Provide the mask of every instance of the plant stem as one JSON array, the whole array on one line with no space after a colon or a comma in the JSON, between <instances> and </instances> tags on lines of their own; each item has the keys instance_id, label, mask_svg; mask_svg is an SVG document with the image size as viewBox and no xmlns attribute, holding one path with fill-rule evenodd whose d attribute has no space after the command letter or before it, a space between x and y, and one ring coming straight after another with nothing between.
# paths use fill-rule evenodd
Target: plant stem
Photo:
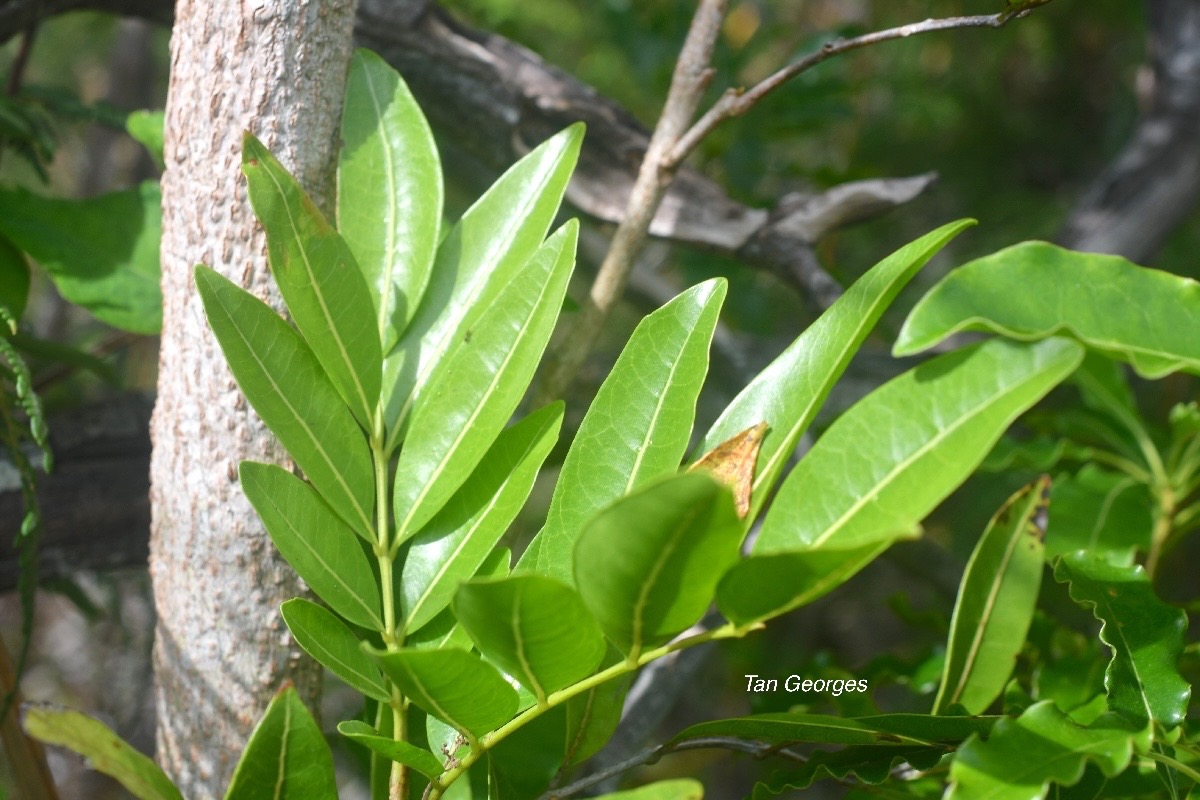
<instances>
[{"instance_id":1,"label":"plant stem","mask_svg":"<svg viewBox=\"0 0 1200 800\"><path fill-rule=\"evenodd\" d=\"M1165 765L1179 772L1198 784L1200 784L1200 772L1170 756L1151 749L1146 755L1153 760Z\"/></svg>"}]
</instances>

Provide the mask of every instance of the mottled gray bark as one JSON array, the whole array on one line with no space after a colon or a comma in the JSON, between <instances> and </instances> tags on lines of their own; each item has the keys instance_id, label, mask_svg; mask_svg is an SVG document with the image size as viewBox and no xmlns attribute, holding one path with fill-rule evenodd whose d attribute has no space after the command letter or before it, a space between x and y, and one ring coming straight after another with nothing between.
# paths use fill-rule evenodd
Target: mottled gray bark
<instances>
[{"instance_id":1,"label":"mottled gray bark","mask_svg":"<svg viewBox=\"0 0 1200 800\"><path fill-rule=\"evenodd\" d=\"M172 72L166 114L162 272L164 312L157 405L153 416L151 571L158 617L155 650L158 758L188 798L221 797L247 736L273 694L289 679L309 698L315 698L320 675L291 642L277 609L281 601L302 591L298 579L280 559L238 487L237 466L241 459L281 462L283 453L239 392L206 322L192 279L194 264L205 263L278 308L281 304L267 269L264 240L248 203L240 168L242 134L247 128L261 138L317 197L331 197L334 148L351 39L355 0L257 0L185 0L177 5L171 50Z\"/></svg>"}]
</instances>

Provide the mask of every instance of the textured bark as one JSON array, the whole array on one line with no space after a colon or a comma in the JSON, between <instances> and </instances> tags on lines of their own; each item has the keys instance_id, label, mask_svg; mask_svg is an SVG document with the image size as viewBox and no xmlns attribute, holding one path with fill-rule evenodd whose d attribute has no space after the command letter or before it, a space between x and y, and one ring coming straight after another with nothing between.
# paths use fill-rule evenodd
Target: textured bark
<instances>
[{"instance_id":1,"label":"textured bark","mask_svg":"<svg viewBox=\"0 0 1200 800\"><path fill-rule=\"evenodd\" d=\"M162 257L164 312L157 405L153 417L151 571L159 620L154 650L159 759L189 799L221 796L246 738L274 692L291 679L309 699L316 696L319 674L291 641L276 609L281 601L302 591L299 581L278 556L240 490L236 471L240 459L281 462L281 450L241 395L208 328L193 283L193 265L204 262L278 308L281 304L267 269L264 240L248 203L240 170L241 134L248 128L261 138L317 197L331 197L334 146L350 49L354 0L306 0L247 3L241 0L187 0L178 4L172 42L172 74L167 104Z\"/></svg>"}]
</instances>

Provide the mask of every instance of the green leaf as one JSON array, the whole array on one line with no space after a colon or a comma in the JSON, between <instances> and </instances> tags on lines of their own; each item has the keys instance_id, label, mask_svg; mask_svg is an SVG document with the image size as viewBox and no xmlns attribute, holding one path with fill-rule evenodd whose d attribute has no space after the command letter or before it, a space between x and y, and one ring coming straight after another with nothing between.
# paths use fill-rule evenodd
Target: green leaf
<instances>
[{"instance_id":1,"label":"green leaf","mask_svg":"<svg viewBox=\"0 0 1200 800\"><path fill-rule=\"evenodd\" d=\"M448 353L446 367L422 395L414 409L411 432L399 457L394 482L394 505L398 542L410 537L430 520L470 475L509 420L528 387L554 327L574 263L578 224L572 220L555 233L501 292L492 307L462 334L461 346Z\"/></svg>"},{"instance_id":2,"label":"green leaf","mask_svg":"<svg viewBox=\"0 0 1200 800\"><path fill-rule=\"evenodd\" d=\"M433 649L456 648L470 650L473 646L471 638L457 621L449 605L426 624L405 639L406 646L416 649ZM511 550L502 547L491 552L472 577L481 579L507 577L511 570Z\"/></svg>"},{"instance_id":3,"label":"green leaf","mask_svg":"<svg viewBox=\"0 0 1200 800\"><path fill-rule=\"evenodd\" d=\"M337 728L340 733L388 759L405 765L432 779L440 775L444 770L443 765L433 754L428 751L404 741L399 741L382 735L372 727L359 720L341 721Z\"/></svg>"},{"instance_id":4,"label":"green leaf","mask_svg":"<svg viewBox=\"0 0 1200 800\"><path fill-rule=\"evenodd\" d=\"M332 755L322 732L290 684L276 695L252 734L237 766L227 793L226 800L337 800L337 792Z\"/></svg>"},{"instance_id":5,"label":"green leaf","mask_svg":"<svg viewBox=\"0 0 1200 800\"><path fill-rule=\"evenodd\" d=\"M608 743L620 721L626 696L633 679L632 672L604 682L583 693L572 696L566 704L564 764L571 765L581 763L595 754ZM600 667L620 660L615 651L610 649Z\"/></svg>"},{"instance_id":6,"label":"green leaf","mask_svg":"<svg viewBox=\"0 0 1200 800\"><path fill-rule=\"evenodd\" d=\"M1109 708L1139 723L1149 720L1169 729L1179 725L1186 715L1192 687L1180 676L1177 664L1183 650L1187 618L1184 611L1170 607L1158 599L1142 566L1125 567L1108 564L1086 553L1080 552L1062 557L1055 563L1055 578L1060 582L1069 582L1070 595L1077 603L1092 608L1095 615L1103 623L1099 638L1114 651L1105 676Z\"/></svg>"},{"instance_id":7,"label":"green leaf","mask_svg":"<svg viewBox=\"0 0 1200 800\"><path fill-rule=\"evenodd\" d=\"M23 712L22 725L28 735L46 744L64 747L85 757L92 768L115 779L138 800L182 800L182 795L167 776L152 759L137 751L101 722L77 711L40 705L26 705Z\"/></svg>"},{"instance_id":8,"label":"green leaf","mask_svg":"<svg viewBox=\"0 0 1200 800\"><path fill-rule=\"evenodd\" d=\"M359 48L352 56L341 125L342 146L339 157L337 189L337 225L367 280L374 306L377 334L385 354L390 352L416 310L427 284L439 238L443 199L442 173L438 153L427 121L400 75L377 54Z\"/></svg>"},{"instance_id":9,"label":"green leaf","mask_svg":"<svg viewBox=\"0 0 1200 800\"><path fill-rule=\"evenodd\" d=\"M877 745L895 747L921 746L959 742L974 734L987 733L996 722L997 717L973 717L935 716L919 714L893 714L853 718L785 712L764 714L706 722L691 726L670 740L672 744L700 738L717 737L731 737L775 743L806 743L852 745Z\"/></svg>"},{"instance_id":10,"label":"green leaf","mask_svg":"<svg viewBox=\"0 0 1200 800\"><path fill-rule=\"evenodd\" d=\"M904 356L925 350L957 331L987 331L1022 340L1035 340L1062 332L1073 336L1091 348L1132 364L1143 377L1157 378L1178 370L1200 373L1200 337L1194 336L1200 289L1195 281L1163 272L1142 268L1118 256L1077 253L1043 242L1025 242L977 260L954 270L921 299L903 326L893 352ZM1130 297L1137 297L1137 314L1130 314Z\"/></svg>"},{"instance_id":11,"label":"green leaf","mask_svg":"<svg viewBox=\"0 0 1200 800\"><path fill-rule=\"evenodd\" d=\"M490 778L489 798L493 800L536 800L543 795L561 768L564 755L564 709L560 706L550 709L512 732L489 750L488 759Z\"/></svg>"},{"instance_id":12,"label":"green leaf","mask_svg":"<svg viewBox=\"0 0 1200 800\"><path fill-rule=\"evenodd\" d=\"M0 304L6 308L18 321L24 313L30 289L30 268L21 251L4 237L0 235Z\"/></svg>"},{"instance_id":13,"label":"green leaf","mask_svg":"<svg viewBox=\"0 0 1200 800\"><path fill-rule=\"evenodd\" d=\"M585 522L601 509L649 480L677 471L692 433L696 401L708 369L709 348L727 288L725 280L711 280L687 290L640 322L590 406L562 466L544 527L523 555L517 569L550 576L569 584L573 581L572 552Z\"/></svg>"},{"instance_id":14,"label":"green leaf","mask_svg":"<svg viewBox=\"0 0 1200 800\"><path fill-rule=\"evenodd\" d=\"M243 461L239 468L242 487L281 554L315 593L348 621L365 628L380 630L384 628L380 608L380 589L371 564L352 530L338 518L312 487L300 478L275 465Z\"/></svg>"},{"instance_id":15,"label":"green leaf","mask_svg":"<svg viewBox=\"0 0 1200 800\"><path fill-rule=\"evenodd\" d=\"M575 124L543 143L513 166L467 211L439 247L427 289L408 328L385 361L384 400L389 452L395 447L407 426L403 425L416 397L429 385L434 366L445 363L447 353L463 344L464 335L540 246L556 214L578 155L584 126Z\"/></svg>"},{"instance_id":16,"label":"green leaf","mask_svg":"<svg viewBox=\"0 0 1200 800\"><path fill-rule=\"evenodd\" d=\"M246 177L252 206L267 235L269 263L291 317L340 394L365 429L370 430L380 394L382 358L370 292L347 243L327 221L295 179L254 136L247 132L244 136L242 169Z\"/></svg>"},{"instance_id":17,"label":"green leaf","mask_svg":"<svg viewBox=\"0 0 1200 800\"><path fill-rule=\"evenodd\" d=\"M1050 518L1046 541L1046 559L1080 550L1084 550L1111 563L1127 567L1132 566L1137 552L1149 550L1153 522L1151 511L1153 505L1148 486L1126 475L1107 471L1088 463L1075 474L1056 477L1051 491Z\"/></svg>"},{"instance_id":18,"label":"green leaf","mask_svg":"<svg viewBox=\"0 0 1200 800\"><path fill-rule=\"evenodd\" d=\"M711 604L718 579L736 561L743 530L728 490L703 473L675 475L638 490L607 507L586 524L575 547L575 583L584 602L610 640L634 662L645 647L663 643L697 621Z\"/></svg>"},{"instance_id":19,"label":"green leaf","mask_svg":"<svg viewBox=\"0 0 1200 800\"><path fill-rule=\"evenodd\" d=\"M453 611L483 654L533 693L539 706L544 706L548 695L591 675L604 655L606 647L600 628L576 592L554 579L536 575L519 575L498 580L474 581L463 584L455 596Z\"/></svg>"},{"instance_id":20,"label":"green leaf","mask_svg":"<svg viewBox=\"0 0 1200 800\"><path fill-rule=\"evenodd\" d=\"M975 224L975 220L962 220L942 226L900 249L864 274L848 291L736 397L694 450L698 457L743 430L765 420L770 427L761 445L747 520L754 520L799 440L872 327L901 290L929 259L964 229Z\"/></svg>"},{"instance_id":21,"label":"green leaf","mask_svg":"<svg viewBox=\"0 0 1200 800\"><path fill-rule=\"evenodd\" d=\"M762 800L788 791L805 789L825 776L841 780L852 774L863 783L877 785L889 779L897 766L904 765L912 769L925 770L934 767L947 750L945 745L903 747L876 745L849 746L837 751L816 750L812 752L805 763L797 769L779 769L766 781L756 784L752 796L753 800Z\"/></svg>"},{"instance_id":22,"label":"green leaf","mask_svg":"<svg viewBox=\"0 0 1200 800\"><path fill-rule=\"evenodd\" d=\"M1016 492L990 521L967 564L959 588L939 691L934 701L932 714L943 714L954 704L962 704L970 714L980 714L1001 694L1008 681L1029 629L1040 589L1044 558L1043 541L1047 526L1050 480L1046 476Z\"/></svg>"},{"instance_id":23,"label":"green leaf","mask_svg":"<svg viewBox=\"0 0 1200 800\"><path fill-rule=\"evenodd\" d=\"M517 712L518 694L495 668L465 650L457 649L425 650L404 649L392 652L374 650L370 651L387 675L415 703L428 713L450 724L471 739L482 735L506 722Z\"/></svg>"},{"instance_id":24,"label":"green leaf","mask_svg":"<svg viewBox=\"0 0 1200 800\"><path fill-rule=\"evenodd\" d=\"M164 123L165 113L161 110L135 110L128 115L125 121L125 129L129 135L146 149L156 165L161 170L164 166Z\"/></svg>"},{"instance_id":25,"label":"green leaf","mask_svg":"<svg viewBox=\"0 0 1200 800\"><path fill-rule=\"evenodd\" d=\"M357 424L306 344L286 322L268 306L207 267L196 267L196 281L209 321L233 373L247 399L329 505L365 539L373 541L373 474L366 442Z\"/></svg>"},{"instance_id":26,"label":"green leaf","mask_svg":"<svg viewBox=\"0 0 1200 800\"><path fill-rule=\"evenodd\" d=\"M82 200L40 197L23 189L0 189L0 233L45 268L64 299L84 307L104 323L136 333L157 334L161 327L162 298L159 286L159 244L161 236L161 195L158 182L146 182L135 188Z\"/></svg>"},{"instance_id":27,"label":"green leaf","mask_svg":"<svg viewBox=\"0 0 1200 800\"><path fill-rule=\"evenodd\" d=\"M1047 700L1029 708L1018 718L998 721L987 740L972 738L959 749L950 769L951 784L946 800L1026 800L1045 797L1052 783L1068 787L1081 780L1087 763L1093 763L1110 778L1128 766L1134 751L1143 752L1149 747L1151 734L1148 727L1140 730L1116 715L1106 714L1087 727L1079 726Z\"/></svg>"},{"instance_id":28,"label":"green leaf","mask_svg":"<svg viewBox=\"0 0 1200 800\"><path fill-rule=\"evenodd\" d=\"M412 539L403 563L400 587L405 631L416 631L447 607L458 585L475 574L525 503L542 464L557 440L565 407L560 401L537 411L501 433L471 475L440 512Z\"/></svg>"},{"instance_id":29,"label":"green leaf","mask_svg":"<svg viewBox=\"0 0 1200 800\"><path fill-rule=\"evenodd\" d=\"M283 617L297 643L312 657L352 688L367 696L385 703L390 701L390 694L376 665L361 649L360 639L335 615L323 607L303 598L294 598L283 603L280 608Z\"/></svg>"},{"instance_id":30,"label":"green leaf","mask_svg":"<svg viewBox=\"0 0 1200 800\"><path fill-rule=\"evenodd\" d=\"M690 779L675 779L655 782L634 789L601 795L597 800L703 800L703 785L697 781Z\"/></svg>"},{"instance_id":31,"label":"green leaf","mask_svg":"<svg viewBox=\"0 0 1200 800\"><path fill-rule=\"evenodd\" d=\"M879 388L842 415L827 431L784 482L755 542L755 555L831 546L847 550L916 531L918 524L947 494L959 485L982 460L1011 422L1075 369L1083 355L1082 347L1068 339L1054 339L1030 345L995 339L932 359Z\"/></svg>"}]
</instances>

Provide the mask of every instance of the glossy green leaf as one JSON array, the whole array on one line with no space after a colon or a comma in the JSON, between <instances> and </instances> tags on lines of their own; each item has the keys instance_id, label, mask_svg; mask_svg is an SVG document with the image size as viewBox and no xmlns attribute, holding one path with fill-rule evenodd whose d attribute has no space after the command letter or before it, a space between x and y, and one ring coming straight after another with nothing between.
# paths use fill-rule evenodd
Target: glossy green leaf
<instances>
[{"instance_id":1,"label":"glossy green leaf","mask_svg":"<svg viewBox=\"0 0 1200 800\"><path fill-rule=\"evenodd\" d=\"M161 110L135 110L128 115L125 122L125 129L134 140L143 145L157 166L161 170L164 165L163 151L164 147L164 125L165 113Z\"/></svg>"},{"instance_id":2,"label":"glossy green leaf","mask_svg":"<svg viewBox=\"0 0 1200 800\"><path fill-rule=\"evenodd\" d=\"M838 419L785 480L765 520L754 547L755 555L824 547L857 548L915 531L920 521L979 464L1012 421L1073 371L1083 357L1082 347L1067 339L1053 339L1034 344L1022 344L996 339L938 357L902 375L867 396Z\"/></svg>"},{"instance_id":3,"label":"glossy green leaf","mask_svg":"<svg viewBox=\"0 0 1200 800\"><path fill-rule=\"evenodd\" d=\"M159 247L161 236L161 193L157 182L143 182L139 187L82 200L43 197L21 189L0 189L0 234L30 256L45 269L64 298L83 307L105 323L134 333L157 334L161 327L162 299L160 290Z\"/></svg>"},{"instance_id":4,"label":"glossy green leaf","mask_svg":"<svg viewBox=\"0 0 1200 800\"><path fill-rule=\"evenodd\" d=\"M728 490L703 473L686 473L670 477L633 492L597 514L585 526L578 539L574 555L576 587L607 637L633 661L643 649L666 641L699 620L712 601L718 579L736 561L743 530Z\"/></svg>"},{"instance_id":5,"label":"glossy green leaf","mask_svg":"<svg viewBox=\"0 0 1200 800\"><path fill-rule=\"evenodd\" d=\"M41 705L26 705L22 715L23 727L28 735L46 744L64 747L86 758L90 767L115 779L138 800L182 800L182 795L163 771L154 761L136 750L100 721L74 710Z\"/></svg>"},{"instance_id":6,"label":"glossy green leaf","mask_svg":"<svg viewBox=\"0 0 1200 800\"><path fill-rule=\"evenodd\" d=\"M341 721L337 727L339 733L388 759L405 765L430 778L435 778L444 771L442 764L433 754L428 751L404 741L398 741L388 736L383 736L372 727L359 720Z\"/></svg>"},{"instance_id":7,"label":"glossy green leaf","mask_svg":"<svg viewBox=\"0 0 1200 800\"><path fill-rule=\"evenodd\" d=\"M1132 566L1137 552L1148 551L1151 537L1153 503L1147 486L1129 476L1104 470L1093 464L1087 464L1075 474L1056 477L1051 491L1050 518L1046 541L1046 558L1051 558L1084 549L1094 556L1122 566Z\"/></svg>"},{"instance_id":8,"label":"glossy green leaf","mask_svg":"<svg viewBox=\"0 0 1200 800\"><path fill-rule=\"evenodd\" d=\"M348 685L364 695L383 702L390 702L390 695L379 668L361 649L360 639L339 619L329 610L304 598L294 598L283 603L280 608L283 617L297 643L311 656Z\"/></svg>"},{"instance_id":9,"label":"glossy green leaf","mask_svg":"<svg viewBox=\"0 0 1200 800\"><path fill-rule=\"evenodd\" d=\"M934 701L932 713L943 714L954 704L961 704L971 714L980 714L1001 694L1008 681L1029 629L1040 589L1044 560L1044 539L1047 526L1050 480L1045 476L1014 494L991 520L968 561L959 588L939 691Z\"/></svg>"},{"instance_id":10,"label":"glossy green leaf","mask_svg":"<svg viewBox=\"0 0 1200 800\"><path fill-rule=\"evenodd\" d=\"M900 249L864 274L846 293L747 386L728 407L694 450L699 456L743 430L765 420L770 427L761 445L748 520L754 520L799 440L868 333L899 292L930 258L963 230L975 224L974 220L962 220L942 226Z\"/></svg>"},{"instance_id":11,"label":"glossy green leaf","mask_svg":"<svg viewBox=\"0 0 1200 800\"><path fill-rule=\"evenodd\" d=\"M598 800L702 800L704 795L702 783L692 779L676 779L655 782L634 789L601 795Z\"/></svg>"},{"instance_id":12,"label":"glossy green leaf","mask_svg":"<svg viewBox=\"0 0 1200 800\"><path fill-rule=\"evenodd\" d=\"M225 800L338 800L332 755L323 733L293 688L288 686L276 695L252 734L236 768Z\"/></svg>"},{"instance_id":13,"label":"glossy green leaf","mask_svg":"<svg viewBox=\"0 0 1200 800\"><path fill-rule=\"evenodd\" d=\"M405 645L415 649L459 648L469 650L473 648L473 642L463 627L459 623L448 605L431 620L406 638ZM488 555L473 577L481 579L508 577L511 570L511 551L507 548L498 548Z\"/></svg>"},{"instance_id":14,"label":"glossy green leaf","mask_svg":"<svg viewBox=\"0 0 1200 800\"><path fill-rule=\"evenodd\" d=\"M382 357L370 292L346 241L327 221L295 179L254 136L247 132L244 137L242 170L246 176L252 206L267 235L269 263L291 317L336 388L363 427L370 431L380 392Z\"/></svg>"},{"instance_id":15,"label":"glossy green leaf","mask_svg":"<svg viewBox=\"0 0 1200 800\"><path fill-rule=\"evenodd\" d=\"M1196 312L1200 307L1200 286L1194 280L1140 267L1118 256L1072 252L1044 242L1025 242L977 260L954 270L921 299L903 326L893 352L901 356L923 351L957 331L987 331L1029 341L1065 332L1096 350L1129 362L1144 377L1157 378L1178 370L1200 373L1200 337L1194 336ZM1137 297L1136 314L1131 314L1130 298Z\"/></svg>"},{"instance_id":16,"label":"glossy green leaf","mask_svg":"<svg viewBox=\"0 0 1200 800\"><path fill-rule=\"evenodd\" d=\"M385 360L384 400L389 450L393 449L408 426L404 422L417 396L429 384L434 367L445 362L447 353L463 344L463 336L540 246L556 214L578 155L584 126L575 124L543 143L513 166L467 211L438 248L428 287L413 318L398 344Z\"/></svg>"},{"instance_id":17,"label":"glossy green leaf","mask_svg":"<svg viewBox=\"0 0 1200 800\"><path fill-rule=\"evenodd\" d=\"M338 518L312 487L300 478L275 465L243 461L238 469L243 490L262 520L272 540L283 556L310 588L334 610L353 623L369 629L383 630L383 623L380 608L380 589L368 558L351 528Z\"/></svg>"},{"instance_id":18,"label":"glossy green leaf","mask_svg":"<svg viewBox=\"0 0 1200 800\"><path fill-rule=\"evenodd\" d=\"M1108 564L1086 553L1080 552L1062 557L1055 563L1055 578L1060 582L1069 582L1071 599L1091 609L1102 624L1100 638L1113 652L1104 678L1110 709L1140 723L1149 720L1171 729L1181 723L1186 715L1192 687L1180 676L1177 664L1183 650L1187 616L1182 610L1173 608L1159 600L1143 568L1139 566L1124 567Z\"/></svg>"},{"instance_id":19,"label":"glossy green leaf","mask_svg":"<svg viewBox=\"0 0 1200 800\"><path fill-rule=\"evenodd\" d=\"M731 737L777 743L803 742L820 744L875 745L900 747L959 742L974 734L987 733L996 722L997 717L974 717L934 716L919 714L893 714L854 718L785 712L711 721L693 725L671 739L671 743L711 737Z\"/></svg>"},{"instance_id":20,"label":"glossy green leaf","mask_svg":"<svg viewBox=\"0 0 1200 800\"><path fill-rule=\"evenodd\" d=\"M497 296L495 303L462 334L462 345L448 354L446 367L422 395L413 412L413 425L397 463L394 482L394 506L398 540L403 541L424 526L442 507L470 475L509 420L526 391L554 327L574 263L578 224L572 220L555 233Z\"/></svg>"},{"instance_id":21,"label":"glossy green leaf","mask_svg":"<svg viewBox=\"0 0 1200 800\"><path fill-rule=\"evenodd\" d=\"M22 252L8 240L0 235L0 302L18 321L22 316L26 307L30 286L30 268Z\"/></svg>"},{"instance_id":22,"label":"glossy green leaf","mask_svg":"<svg viewBox=\"0 0 1200 800\"><path fill-rule=\"evenodd\" d=\"M1045 797L1051 785L1069 786L1081 780L1087 763L1094 763L1108 778L1116 775L1128 765L1135 751L1144 752L1150 745L1150 728L1141 730L1116 715L1107 714L1086 727L1078 725L1047 700L1030 707L1018 718L998 721L987 740L972 738L959 749L950 769L951 784L946 800L1027 800Z\"/></svg>"},{"instance_id":23,"label":"glossy green leaf","mask_svg":"<svg viewBox=\"0 0 1200 800\"><path fill-rule=\"evenodd\" d=\"M708 368L709 349L727 287L725 280L710 280L686 291L641 320L586 413L561 469L544 526L520 560L517 571L531 571L569 583L573 582L572 554L583 524L602 508L650 480L677 471L691 436L697 399Z\"/></svg>"},{"instance_id":24,"label":"glossy green leaf","mask_svg":"<svg viewBox=\"0 0 1200 800\"><path fill-rule=\"evenodd\" d=\"M501 433L471 475L440 512L411 540L403 562L400 586L405 629L412 632L419 629L447 607L458 585L475 574L525 503L542 464L557 440L565 407L560 401L535 412Z\"/></svg>"},{"instance_id":25,"label":"glossy green leaf","mask_svg":"<svg viewBox=\"0 0 1200 800\"><path fill-rule=\"evenodd\" d=\"M375 309L376 330L385 354L391 350L413 316L427 284L439 238L443 199L442 173L438 153L426 119L400 75L377 54L360 48L352 56L341 125L342 146L339 156L337 190L337 225L367 280Z\"/></svg>"},{"instance_id":26,"label":"glossy green leaf","mask_svg":"<svg viewBox=\"0 0 1200 800\"><path fill-rule=\"evenodd\" d=\"M600 628L575 591L554 579L536 575L518 575L500 580L473 581L463 584L455 595L453 609L459 621L471 636L481 653L532 692L539 705L544 705L548 695L592 674L605 653L606 647Z\"/></svg>"},{"instance_id":27,"label":"glossy green leaf","mask_svg":"<svg viewBox=\"0 0 1200 800\"><path fill-rule=\"evenodd\" d=\"M373 475L367 444L360 429L309 348L296 332L271 308L209 268L196 267L196 282L210 323L232 371L247 399L330 506L363 537L372 541Z\"/></svg>"},{"instance_id":28,"label":"glossy green leaf","mask_svg":"<svg viewBox=\"0 0 1200 800\"><path fill-rule=\"evenodd\" d=\"M518 705L517 693L496 669L468 651L459 649L421 650L404 649L396 652L370 651L385 672L410 699L428 713L448 723L471 738L478 737L506 722L516 713Z\"/></svg>"}]
</instances>

